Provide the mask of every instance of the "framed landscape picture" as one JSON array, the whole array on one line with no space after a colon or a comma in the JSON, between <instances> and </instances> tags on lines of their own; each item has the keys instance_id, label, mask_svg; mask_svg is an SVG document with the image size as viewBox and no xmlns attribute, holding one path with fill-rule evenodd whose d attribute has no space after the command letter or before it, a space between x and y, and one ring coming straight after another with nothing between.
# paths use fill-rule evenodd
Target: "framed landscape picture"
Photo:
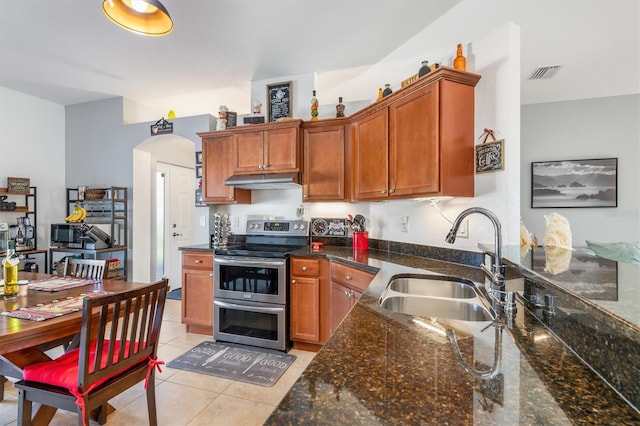
<instances>
[{"instance_id":1,"label":"framed landscape picture","mask_svg":"<svg viewBox=\"0 0 640 426\"><path fill-rule=\"evenodd\" d=\"M617 158L600 159L573 160L533 162L531 170L531 208L617 207Z\"/></svg>"}]
</instances>

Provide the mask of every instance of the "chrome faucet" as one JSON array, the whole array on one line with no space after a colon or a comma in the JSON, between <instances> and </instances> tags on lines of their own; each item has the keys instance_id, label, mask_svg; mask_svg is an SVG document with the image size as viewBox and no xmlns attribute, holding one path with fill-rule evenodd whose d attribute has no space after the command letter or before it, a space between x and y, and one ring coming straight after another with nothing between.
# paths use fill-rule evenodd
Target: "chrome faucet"
<instances>
[{"instance_id":1,"label":"chrome faucet","mask_svg":"<svg viewBox=\"0 0 640 426\"><path fill-rule=\"evenodd\" d=\"M505 317L504 319L510 326L517 311L515 299L515 292L507 292L505 286L505 267L503 263L502 252L502 246L501 225L496 215L490 211L486 209L478 207L472 207L461 212L452 224L452 227L445 239L447 243L454 243L458 229L464 219L469 215L473 213L481 214L490 219L494 227L495 235L495 243L493 260L493 264L490 271L484 263L480 267L491 283L490 289L486 292L486 296L491 299L501 308L497 309L499 318Z\"/></svg>"},{"instance_id":2,"label":"chrome faucet","mask_svg":"<svg viewBox=\"0 0 640 426\"><path fill-rule=\"evenodd\" d=\"M502 246L501 225L496 215L489 210L479 207L473 207L467 209L460 213L453 223L451 229L444 240L451 244L455 242L457 232L463 220L469 215L475 213L481 214L490 219L493 224L495 233L494 261L491 271L484 264L480 265L483 271L491 281L491 290L502 292L505 290L504 267L502 255Z\"/></svg>"}]
</instances>

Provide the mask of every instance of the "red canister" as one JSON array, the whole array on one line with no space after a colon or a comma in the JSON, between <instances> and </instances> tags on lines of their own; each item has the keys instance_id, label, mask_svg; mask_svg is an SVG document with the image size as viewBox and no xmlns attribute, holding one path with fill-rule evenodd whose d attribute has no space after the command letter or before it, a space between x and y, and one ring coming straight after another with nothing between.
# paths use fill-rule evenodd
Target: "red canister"
<instances>
[{"instance_id":1,"label":"red canister","mask_svg":"<svg viewBox=\"0 0 640 426\"><path fill-rule=\"evenodd\" d=\"M368 250L368 245L369 241L368 236L368 232L366 231L357 231L353 232L353 248L356 250Z\"/></svg>"}]
</instances>

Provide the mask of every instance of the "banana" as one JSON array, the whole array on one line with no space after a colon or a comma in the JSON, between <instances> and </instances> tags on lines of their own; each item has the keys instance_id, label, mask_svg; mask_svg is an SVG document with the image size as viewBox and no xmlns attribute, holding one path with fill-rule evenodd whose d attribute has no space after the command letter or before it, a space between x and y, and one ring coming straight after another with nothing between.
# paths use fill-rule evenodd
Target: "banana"
<instances>
[{"instance_id":1,"label":"banana","mask_svg":"<svg viewBox=\"0 0 640 426\"><path fill-rule=\"evenodd\" d=\"M76 222L80 221L82 216L83 216L83 211L84 209L79 206L74 206L74 210L73 211L70 215L65 218L65 221L70 222Z\"/></svg>"},{"instance_id":2,"label":"banana","mask_svg":"<svg viewBox=\"0 0 640 426\"><path fill-rule=\"evenodd\" d=\"M78 221L84 221L87 215L87 212L85 208L81 207L79 207L80 213L80 218L79 216Z\"/></svg>"}]
</instances>

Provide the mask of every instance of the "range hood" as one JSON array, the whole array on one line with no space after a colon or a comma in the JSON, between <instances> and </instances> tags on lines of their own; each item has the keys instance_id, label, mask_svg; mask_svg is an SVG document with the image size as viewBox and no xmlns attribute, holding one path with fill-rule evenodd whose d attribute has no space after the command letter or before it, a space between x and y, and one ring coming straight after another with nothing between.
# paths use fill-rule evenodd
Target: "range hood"
<instances>
[{"instance_id":1,"label":"range hood","mask_svg":"<svg viewBox=\"0 0 640 426\"><path fill-rule=\"evenodd\" d=\"M224 181L225 185L243 189L259 190L264 189L287 189L298 188L300 187L299 178L299 173L292 172L288 173L270 173L243 175L233 175Z\"/></svg>"}]
</instances>

